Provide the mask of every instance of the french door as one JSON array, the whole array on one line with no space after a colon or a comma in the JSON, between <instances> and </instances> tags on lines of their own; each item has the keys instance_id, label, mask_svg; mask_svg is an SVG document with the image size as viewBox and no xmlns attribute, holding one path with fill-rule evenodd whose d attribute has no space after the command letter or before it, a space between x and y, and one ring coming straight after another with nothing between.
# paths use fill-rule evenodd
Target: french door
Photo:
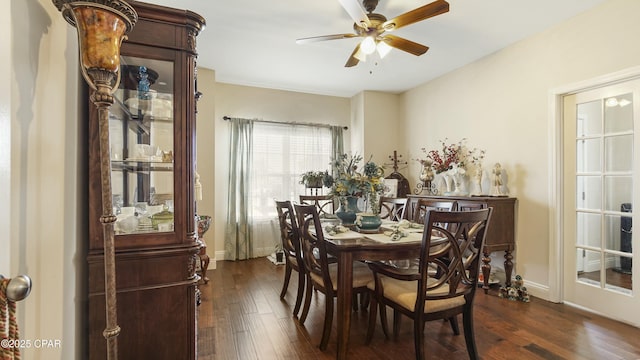
<instances>
[{"instance_id":1,"label":"french door","mask_svg":"<svg viewBox=\"0 0 640 360\"><path fill-rule=\"evenodd\" d=\"M632 285L636 282L639 265L634 268L634 253L639 247L632 230L634 205L638 203L638 192L633 190L640 184L637 173L640 157L635 143L640 111L640 80L636 80L586 91L564 97L563 105L564 111L563 122L564 146L563 153L564 171L563 248L564 252L563 287L564 301L595 311L609 317L640 326L640 312L635 310L640 304L639 290Z\"/></svg>"}]
</instances>

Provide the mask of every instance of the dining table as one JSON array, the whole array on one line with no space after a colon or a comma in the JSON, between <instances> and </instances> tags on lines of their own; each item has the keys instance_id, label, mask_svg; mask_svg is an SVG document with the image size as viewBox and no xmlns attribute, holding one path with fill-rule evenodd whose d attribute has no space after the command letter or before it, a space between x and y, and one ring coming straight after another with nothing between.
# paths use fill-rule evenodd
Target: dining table
<instances>
[{"instance_id":1,"label":"dining table","mask_svg":"<svg viewBox=\"0 0 640 360\"><path fill-rule=\"evenodd\" d=\"M355 261L373 260L401 260L418 258L422 242L422 225L404 230L404 236L395 240L389 233L398 223L385 222L377 232L371 233L363 233L351 230L335 234L324 234L327 253L336 257L338 270L337 283L337 359L347 359L351 320L352 304L351 300L353 291L352 285L353 273L353 265Z\"/></svg>"}]
</instances>

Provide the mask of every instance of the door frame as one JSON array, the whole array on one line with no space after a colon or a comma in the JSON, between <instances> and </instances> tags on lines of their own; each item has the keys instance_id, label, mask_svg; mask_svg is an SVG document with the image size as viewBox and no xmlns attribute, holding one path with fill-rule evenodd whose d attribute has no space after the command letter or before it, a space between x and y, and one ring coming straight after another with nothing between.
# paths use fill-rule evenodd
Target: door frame
<instances>
[{"instance_id":1,"label":"door frame","mask_svg":"<svg viewBox=\"0 0 640 360\"><path fill-rule=\"evenodd\" d=\"M11 2L3 2L0 8L5 11L0 12L0 47L5 53L5 61L8 61L8 66L3 66L0 70L0 203L5 204L11 204L11 132L11 122L12 118L11 98L12 72L13 68L12 61L12 49L11 36L12 32L11 7ZM0 275L7 277L12 277L12 267L11 256L12 252L11 227L11 206L4 206L0 208Z\"/></svg>"},{"instance_id":2,"label":"door frame","mask_svg":"<svg viewBox=\"0 0 640 360\"><path fill-rule=\"evenodd\" d=\"M548 98L549 102L549 132L548 136L550 148L549 157L549 196L548 200L549 210L549 300L556 303L563 302L564 297L563 290L563 267L564 263L563 236L564 227L563 220L564 199L563 154L563 96L619 83L640 78L640 65L609 74L582 81L564 85L550 90Z\"/></svg>"}]
</instances>

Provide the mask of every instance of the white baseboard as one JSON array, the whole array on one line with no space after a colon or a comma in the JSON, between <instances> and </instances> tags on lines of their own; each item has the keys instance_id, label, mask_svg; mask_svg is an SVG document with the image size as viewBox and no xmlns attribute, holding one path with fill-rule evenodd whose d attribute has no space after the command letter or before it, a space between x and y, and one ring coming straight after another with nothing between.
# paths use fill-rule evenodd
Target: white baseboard
<instances>
[{"instance_id":1,"label":"white baseboard","mask_svg":"<svg viewBox=\"0 0 640 360\"><path fill-rule=\"evenodd\" d=\"M524 285L527 289L529 295L548 301L551 301L549 286L525 280Z\"/></svg>"}]
</instances>

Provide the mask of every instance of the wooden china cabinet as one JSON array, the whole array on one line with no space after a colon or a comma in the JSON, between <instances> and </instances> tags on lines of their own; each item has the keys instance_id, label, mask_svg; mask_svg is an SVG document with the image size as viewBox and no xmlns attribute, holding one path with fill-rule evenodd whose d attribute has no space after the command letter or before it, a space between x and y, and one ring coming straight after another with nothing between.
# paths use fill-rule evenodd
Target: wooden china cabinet
<instances>
[{"instance_id":1,"label":"wooden china cabinet","mask_svg":"<svg viewBox=\"0 0 640 360\"><path fill-rule=\"evenodd\" d=\"M197 327L196 323L197 289L196 261L200 246L195 229L194 169L195 165L196 61L196 37L206 22L200 15L187 10L179 10L130 0L140 19L121 47L121 79L109 117L109 133L111 145L111 175L114 200L114 213L119 218L115 224L115 247L117 294L117 317L121 332L117 338L119 359L197 359ZM102 214L97 109L89 103L89 238L87 254L88 268L88 358L93 359L106 359L106 342L102 334L105 326L104 261L102 226L98 220Z\"/></svg>"}]
</instances>

